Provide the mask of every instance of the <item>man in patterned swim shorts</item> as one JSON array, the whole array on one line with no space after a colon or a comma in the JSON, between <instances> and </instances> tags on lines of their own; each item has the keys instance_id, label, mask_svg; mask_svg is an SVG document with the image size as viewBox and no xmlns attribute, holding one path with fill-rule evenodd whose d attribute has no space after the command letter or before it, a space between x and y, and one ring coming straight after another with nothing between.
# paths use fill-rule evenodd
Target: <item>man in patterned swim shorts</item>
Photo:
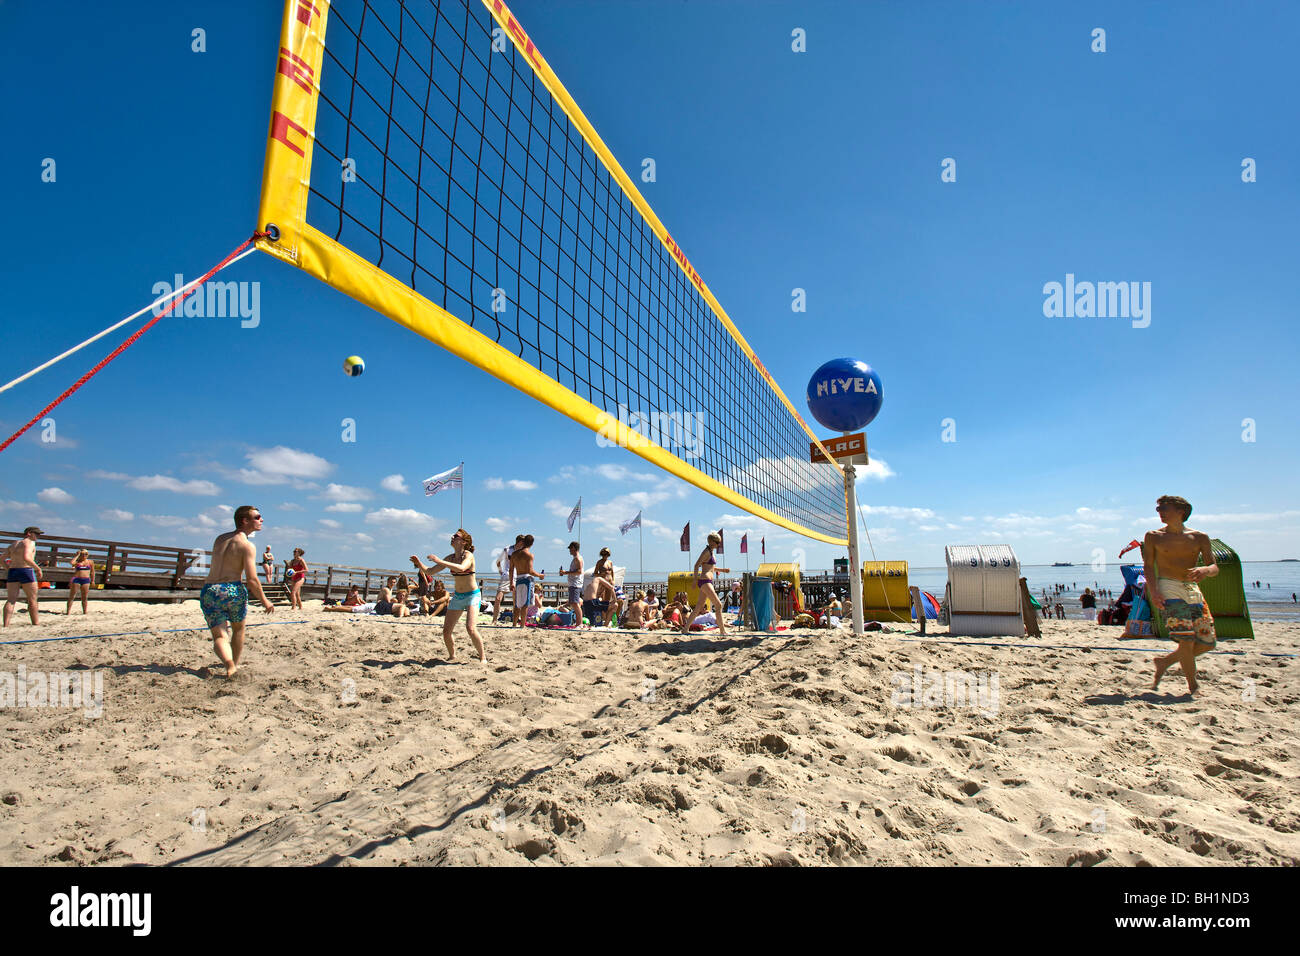
<instances>
[{"instance_id":1,"label":"man in patterned swim shorts","mask_svg":"<svg viewBox=\"0 0 1300 956\"><path fill-rule=\"evenodd\" d=\"M207 581L200 593L200 605L213 638L215 652L226 668L226 675L229 679L236 674L243 647L249 588L268 614L275 608L266 598L257 575L255 549L246 534L262 529L262 517L258 508L246 505L238 508L234 515L236 530L216 537L212 549L212 562ZM225 633L228 625L231 634Z\"/></svg>"},{"instance_id":2,"label":"man in patterned swim shorts","mask_svg":"<svg viewBox=\"0 0 1300 956\"><path fill-rule=\"evenodd\" d=\"M1147 599L1161 612L1170 636L1178 645L1176 650L1156 660L1153 689L1157 688L1167 668L1180 662L1191 694L1197 692L1195 657L1214 648L1216 641L1213 619L1197 581L1219 574L1208 535L1185 528L1184 523L1190 516L1192 508L1189 502L1179 496L1162 496L1157 501L1157 512L1166 525L1162 529L1148 532L1142 547L1147 585ZM1198 565L1203 556L1206 564Z\"/></svg>"}]
</instances>

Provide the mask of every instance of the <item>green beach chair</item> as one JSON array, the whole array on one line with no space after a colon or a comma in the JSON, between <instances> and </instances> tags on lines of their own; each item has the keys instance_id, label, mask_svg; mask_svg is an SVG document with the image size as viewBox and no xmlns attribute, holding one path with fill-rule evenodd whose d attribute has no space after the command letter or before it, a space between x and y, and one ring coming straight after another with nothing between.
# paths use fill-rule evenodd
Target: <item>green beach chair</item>
<instances>
[{"instance_id":1,"label":"green beach chair","mask_svg":"<svg viewBox=\"0 0 1300 956\"><path fill-rule=\"evenodd\" d=\"M1234 550L1219 539L1211 539L1211 547L1220 572L1216 576L1203 579L1199 584L1215 623L1215 631L1217 639L1254 639L1253 628L1245 595L1241 560ZM1153 625L1161 637L1168 639L1168 629L1158 608L1151 606Z\"/></svg>"}]
</instances>

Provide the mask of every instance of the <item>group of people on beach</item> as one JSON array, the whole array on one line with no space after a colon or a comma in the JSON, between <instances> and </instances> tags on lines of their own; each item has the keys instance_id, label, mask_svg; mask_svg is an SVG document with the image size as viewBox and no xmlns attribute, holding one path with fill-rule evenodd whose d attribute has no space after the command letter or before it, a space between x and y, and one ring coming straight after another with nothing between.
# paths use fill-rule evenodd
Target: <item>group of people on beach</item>
<instances>
[{"instance_id":1,"label":"group of people on beach","mask_svg":"<svg viewBox=\"0 0 1300 956\"><path fill-rule=\"evenodd\" d=\"M3 627L9 625L18 597L21 593L26 599L29 617L33 625L39 625L39 590L45 585L43 569L49 564L36 561L35 544L44 532L36 525L25 528L22 538L5 549L4 561L7 569L7 598L3 612ZM75 553L67 563L71 573L65 614L70 615L75 601L79 598L84 615L88 614L89 591L94 586L96 569L87 549L82 548Z\"/></svg>"},{"instance_id":2,"label":"group of people on beach","mask_svg":"<svg viewBox=\"0 0 1300 956\"><path fill-rule=\"evenodd\" d=\"M1142 545L1147 600L1160 611L1176 649L1156 659L1153 690L1171 665L1180 664L1190 692L1197 691L1196 658L1216 647L1214 622L1198 582L1219 572L1208 535L1185 527L1193 508L1184 497L1164 495L1157 500L1156 511L1164 526L1147 533ZM661 609L654 592L638 591L627 600L617 582L609 548L603 548L584 590L585 564L577 541L571 542L566 599L557 610L573 614L563 620L582 623L584 610L593 612L591 623L608 625L621 610L625 628L674 629L686 634L711 604L718 611L715 619L720 637L727 635L723 601L715 588L716 575L730 572L718 565L714 554L722 539L712 533L692 567L699 595L693 606L683 591ZM230 678L237 673L244 643L245 621L250 594L269 613L274 611L256 572L256 551L248 536L262 528L263 518L258 508L245 504L234 511L235 530L219 535L213 543L211 565L200 595L200 606L213 639L214 650ZM428 555L429 566L412 554L422 613L445 615L443 634L449 660L455 660L454 630L462 615L480 663L487 658L476 624L482 598L471 534L460 528L450 538L450 552L444 556ZM497 561L499 580L491 621L499 622L502 598L513 589L512 628L529 624L528 608L540 608L537 585L546 577L535 565L532 535L520 534ZM4 550L7 592L2 624L8 627L19 595L25 595L32 624L39 623L37 589L43 574L36 557L36 542L44 532L33 525ZM84 548L70 559L72 573L68 612L78 593L86 614L88 591L94 582L95 568ZM409 580L392 579L381 591L381 599L397 617L411 613ZM301 547L286 564L291 607L302 609L301 589L308 570ZM430 583L439 567L450 573L454 591ZM274 562L269 546L261 557L269 585ZM354 611L361 603L354 587L340 610ZM1090 588L1083 595L1096 602Z\"/></svg>"}]
</instances>

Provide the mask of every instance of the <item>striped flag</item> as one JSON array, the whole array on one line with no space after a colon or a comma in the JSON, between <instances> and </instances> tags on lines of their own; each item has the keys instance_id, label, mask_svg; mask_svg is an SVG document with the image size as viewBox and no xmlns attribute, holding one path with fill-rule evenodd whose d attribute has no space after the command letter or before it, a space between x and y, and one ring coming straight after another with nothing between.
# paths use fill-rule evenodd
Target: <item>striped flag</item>
<instances>
[{"instance_id":1,"label":"striped flag","mask_svg":"<svg viewBox=\"0 0 1300 956\"><path fill-rule=\"evenodd\" d=\"M744 554L748 554L747 534L743 534L742 537L739 550L739 553Z\"/></svg>"},{"instance_id":2,"label":"striped flag","mask_svg":"<svg viewBox=\"0 0 1300 956\"><path fill-rule=\"evenodd\" d=\"M1141 547L1140 541L1134 539L1119 553L1119 557L1122 558L1124 554L1133 549Z\"/></svg>"},{"instance_id":3,"label":"striped flag","mask_svg":"<svg viewBox=\"0 0 1300 956\"><path fill-rule=\"evenodd\" d=\"M638 511L637 515L633 518L625 522L620 525L620 532L625 535L631 529L641 527L641 512Z\"/></svg>"},{"instance_id":4,"label":"striped flag","mask_svg":"<svg viewBox=\"0 0 1300 956\"><path fill-rule=\"evenodd\" d=\"M690 552L690 523L688 522L684 528L680 538L680 550L684 552Z\"/></svg>"},{"instance_id":5,"label":"striped flag","mask_svg":"<svg viewBox=\"0 0 1300 956\"><path fill-rule=\"evenodd\" d=\"M581 497L578 502L574 507L568 517L567 522L567 530L571 532L575 522L581 516Z\"/></svg>"},{"instance_id":6,"label":"striped flag","mask_svg":"<svg viewBox=\"0 0 1300 956\"><path fill-rule=\"evenodd\" d=\"M457 467L424 480L423 483L426 496L431 496L448 488L463 486L463 465L458 465Z\"/></svg>"}]
</instances>

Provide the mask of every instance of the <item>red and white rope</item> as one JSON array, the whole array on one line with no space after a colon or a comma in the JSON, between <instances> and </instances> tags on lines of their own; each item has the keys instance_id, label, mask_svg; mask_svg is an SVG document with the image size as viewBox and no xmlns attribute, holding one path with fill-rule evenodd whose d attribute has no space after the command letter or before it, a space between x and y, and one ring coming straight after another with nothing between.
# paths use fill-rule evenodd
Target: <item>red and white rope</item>
<instances>
[{"instance_id":1,"label":"red and white rope","mask_svg":"<svg viewBox=\"0 0 1300 956\"><path fill-rule=\"evenodd\" d=\"M260 234L255 234L239 246L205 274L171 295L171 300L160 314L144 325L61 394L44 408L25 425L3 442L0 446L1 453L57 406L79 389L105 366L123 352L200 285L244 255L255 250L248 248ZM154 307L151 305L131 318L133 318ZM60 356L42 368L54 363L64 356ZM78 346L64 355L71 354L82 346ZM41 370L38 368L29 373L25 378ZM112 330L105 330L99 337ZM20 379L9 384L17 384ZM81 345L89 344L92 339Z\"/></svg>"}]
</instances>

